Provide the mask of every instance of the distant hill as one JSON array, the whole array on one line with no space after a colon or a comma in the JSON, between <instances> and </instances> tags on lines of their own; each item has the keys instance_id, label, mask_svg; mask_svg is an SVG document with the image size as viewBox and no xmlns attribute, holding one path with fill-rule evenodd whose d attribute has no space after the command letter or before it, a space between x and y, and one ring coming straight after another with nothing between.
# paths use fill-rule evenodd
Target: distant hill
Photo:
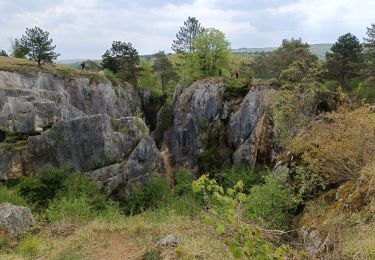
<instances>
[{"instance_id":1,"label":"distant hill","mask_svg":"<svg viewBox=\"0 0 375 260\"><path fill-rule=\"evenodd\" d=\"M311 52L319 57L319 59L324 59L325 57L326 52L329 52L331 47L332 47L332 44L311 44L310 46ZM232 51L235 53L256 53L267 52L271 52L277 49L277 47L266 47L262 48L243 48L233 49Z\"/></svg>"},{"instance_id":2,"label":"distant hill","mask_svg":"<svg viewBox=\"0 0 375 260\"><path fill-rule=\"evenodd\" d=\"M319 59L325 59L325 56L326 52L330 51L332 44L311 44L310 46L311 52L319 57ZM271 52L277 49L277 47L266 47L262 48L244 48L233 49L231 50L235 53L254 53ZM80 65L82 61L83 61L88 59L67 59L65 60L57 60L56 63L59 64L69 66L67 67L79 68ZM150 54L146 55L140 55L140 57L149 60L154 56L153 54ZM100 60L94 60L95 62L100 63Z\"/></svg>"}]
</instances>

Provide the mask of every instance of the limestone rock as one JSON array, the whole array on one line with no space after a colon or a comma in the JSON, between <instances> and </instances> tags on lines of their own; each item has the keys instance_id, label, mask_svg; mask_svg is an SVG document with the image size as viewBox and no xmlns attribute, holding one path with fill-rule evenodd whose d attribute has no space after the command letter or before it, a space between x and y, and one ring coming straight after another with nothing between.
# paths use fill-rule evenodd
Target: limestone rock
<instances>
[{"instance_id":1,"label":"limestone rock","mask_svg":"<svg viewBox=\"0 0 375 260\"><path fill-rule=\"evenodd\" d=\"M34 224L34 220L32 215L29 209L25 207L17 206L7 203L3 203L5 204L0 205L0 229L6 229L4 230L13 236L17 236L21 234L25 229Z\"/></svg>"},{"instance_id":2,"label":"limestone rock","mask_svg":"<svg viewBox=\"0 0 375 260\"><path fill-rule=\"evenodd\" d=\"M158 241L157 244L159 246L165 246L172 247L177 246L180 242L175 236L171 235L168 235Z\"/></svg>"}]
</instances>

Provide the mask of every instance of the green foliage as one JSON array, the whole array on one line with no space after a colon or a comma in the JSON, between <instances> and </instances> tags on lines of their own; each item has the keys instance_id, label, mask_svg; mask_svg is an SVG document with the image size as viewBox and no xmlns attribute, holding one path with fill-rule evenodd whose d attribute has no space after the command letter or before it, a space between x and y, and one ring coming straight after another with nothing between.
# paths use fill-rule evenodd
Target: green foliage
<instances>
[{"instance_id":1,"label":"green foliage","mask_svg":"<svg viewBox=\"0 0 375 260\"><path fill-rule=\"evenodd\" d=\"M141 71L141 75L139 76L138 81L137 87L144 89L150 90L155 95L161 96L163 94L162 91L162 86L160 82L158 80L149 61L145 60L146 59L141 59L140 64Z\"/></svg>"},{"instance_id":2,"label":"green foliage","mask_svg":"<svg viewBox=\"0 0 375 260\"><path fill-rule=\"evenodd\" d=\"M360 68L362 61L362 46L359 41L357 37L349 33L340 36L335 44L331 48L331 52L326 53L326 65L328 72L328 78L332 79L337 80L344 89L347 87L346 82L348 80L358 76Z\"/></svg>"},{"instance_id":3,"label":"green foliage","mask_svg":"<svg viewBox=\"0 0 375 260\"><path fill-rule=\"evenodd\" d=\"M192 52L195 50L193 42L197 37L197 36L201 34L204 29L199 22L195 17L188 17L188 19L184 22L184 26L180 28L179 32L175 35L177 39L173 41L172 48L175 52Z\"/></svg>"},{"instance_id":4,"label":"green foliage","mask_svg":"<svg viewBox=\"0 0 375 260\"><path fill-rule=\"evenodd\" d=\"M57 192L63 188L63 184L70 174L72 174L72 170L67 167L61 168L49 168L42 172L42 176L38 179L31 176L23 178L20 183L18 187L20 194L26 198L31 202L36 205L42 207L47 207L48 201L52 199L56 196Z\"/></svg>"},{"instance_id":5,"label":"green foliage","mask_svg":"<svg viewBox=\"0 0 375 260\"><path fill-rule=\"evenodd\" d=\"M145 137L149 136L149 129L144 122L143 119L138 116L135 116L133 119L135 124L137 127L142 133L143 137Z\"/></svg>"},{"instance_id":6,"label":"green foliage","mask_svg":"<svg viewBox=\"0 0 375 260\"><path fill-rule=\"evenodd\" d=\"M8 188L5 186L1 184L0 185L0 204L7 202L8 203L19 206L28 206L28 204L26 200L19 194L17 190Z\"/></svg>"},{"instance_id":7,"label":"green foliage","mask_svg":"<svg viewBox=\"0 0 375 260\"><path fill-rule=\"evenodd\" d=\"M217 181L219 185L226 189L231 187L235 185L238 181L242 181L244 184L244 189L243 187L244 192L249 193L251 188L255 185L258 185L264 183L263 177L265 173L269 173L261 167L255 168L257 169L252 169L246 166L233 166L233 167L216 171L212 173L213 178Z\"/></svg>"},{"instance_id":8,"label":"green foliage","mask_svg":"<svg viewBox=\"0 0 375 260\"><path fill-rule=\"evenodd\" d=\"M163 141L165 131L168 129L173 118L173 109L170 101L167 101L159 111L158 113L158 117L157 126L153 134L154 139L158 147L160 147Z\"/></svg>"},{"instance_id":9,"label":"green foliage","mask_svg":"<svg viewBox=\"0 0 375 260\"><path fill-rule=\"evenodd\" d=\"M203 76L201 68L200 60L198 54L195 52L191 52L189 53L177 53L174 60L177 71L182 84L189 85L195 81L202 78Z\"/></svg>"},{"instance_id":10,"label":"green foliage","mask_svg":"<svg viewBox=\"0 0 375 260\"><path fill-rule=\"evenodd\" d=\"M120 83L120 79L117 77L118 76L111 71L109 70L104 70L104 74L107 79L111 82L113 86L118 86Z\"/></svg>"},{"instance_id":11,"label":"green foliage","mask_svg":"<svg viewBox=\"0 0 375 260\"><path fill-rule=\"evenodd\" d=\"M27 55L28 51L23 45L22 47L20 40L16 38L17 39L12 40L11 43L11 47L12 51L11 56L15 58L26 58L25 56Z\"/></svg>"},{"instance_id":12,"label":"green foliage","mask_svg":"<svg viewBox=\"0 0 375 260\"><path fill-rule=\"evenodd\" d=\"M223 162L222 161L220 155L217 150L216 148L213 148L205 150L198 155L197 161L199 168L200 172L204 172L205 173L209 172L213 170L218 170L221 166Z\"/></svg>"},{"instance_id":13,"label":"green foliage","mask_svg":"<svg viewBox=\"0 0 375 260\"><path fill-rule=\"evenodd\" d=\"M134 48L130 42L128 43L118 41L114 41L110 50L108 50L103 54L102 59L102 67L111 71L120 77L122 80L130 82L136 85L137 77L139 70L137 66L139 64L140 60L137 50Z\"/></svg>"},{"instance_id":14,"label":"green foliage","mask_svg":"<svg viewBox=\"0 0 375 260\"><path fill-rule=\"evenodd\" d=\"M1 230L0 232L0 252L4 251L5 250L10 247L11 243L11 240L9 236L1 233Z\"/></svg>"},{"instance_id":15,"label":"green foliage","mask_svg":"<svg viewBox=\"0 0 375 260\"><path fill-rule=\"evenodd\" d=\"M292 217L291 213L296 205L295 201L293 199L293 192L285 186L285 182L279 178L274 178L271 176L266 176L264 185L257 185L251 188L249 197L246 203L246 217L250 219L258 222L263 226L273 229L285 229L289 227L291 223Z\"/></svg>"},{"instance_id":16,"label":"green foliage","mask_svg":"<svg viewBox=\"0 0 375 260\"><path fill-rule=\"evenodd\" d=\"M160 260L162 259L161 254L162 254L162 250L159 248L156 248L152 249L148 251L144 254L142 259L145 260Z\"/></svg>"},{"instance_id":17,"label":"green foliage","mask_svg":"<svg viewBox=\"0 0 375 260\"><path fill-rule=\"evenodd\" d=\"M16 252L21 255L25 257L28 257L34 259L40 254L41 250L41 245L43 241L42 239L38 237L29 236L25 238L21 241L21 242L16 248Z\"/></svg>"},{"instance_id":18,"label":"green foliage","mask_svg":"<svg viewBox=\"0 0 375 260\"><path fill-rule=\"evenodd\" d=\"M172 194L167 181L165 177L161 176L153 176L144 184L143 188L136 184L131 187L131 191L127 200L124 206L124 210L126 214L136 214L148 209L152 208L156 208L168 203L172 197Z\"/></svg>"},{"instance_id":19,"label":"green foliage","mask_svg":"<svg viewBox=\"0 0 375 260\"><path fill-rule=\"evenodd\" d=\"M252 79L250 78L245 79L241 78L238 79L234 78L225 78L225 86L224 97L227 101L233 98L240 98L246 96L246 95L249 91L250 86L252 82Z\"/></svg>"},{"instance_id":20,"label":"green foliage","mask_svg":"<svg viewBox=\"0 0 375 260\"><path fill-rule=\"evenodd\" d=\"M105 210L108 203L108 199L105 193L99 188L97 184L81 173L73 173L62 183L62 187L55 196L59 199L67 198L72 199L79 199L84 196L86 201L93 207L93 209L100 212Z\"/></svg>"},{"instance_id":21,"label":"green foliage","mask_svg":"<svg viewBox=\"0 0 375 260\"><path fill-rule=\"evenodd\" d=\"M179 168L175 175L175 194L179 196L192 193L192 189L191 184L194 179L190 172L187 168L181 167L183 168Z\"/></svg>"},{"instance_id":22,"label":"green foliage","mask_svg":"<svg viewBox=\"0 0 375 260\"><path fill-rule=\"evenodd\" d=\"M284 39L280 47L275 51L271 54L270 59L271 67L274 72L276 76L279 76L282 71L286 69L291 65L296 62L301 62L305 63L308 67L312 64L317 62L318 58L312 54L309 47L311 47L307 43L303 43L301 39L292 39L290 40Z\"/></svg>"},{"instance_id":23,"label":"green foliage","mask_svg":"<svg viewBox=\"0 0 375 260\"><path fill-rule=\"evenodd\" d=\"M93 208L91 204L89 199L85 195L80 197L63 197L52 200L48 207L46 211L46 215L48 220L54 222L64 221L75 222L82 222L87 221L95 217L97 212Z\"/></svg>"},{"instance_id":24,"label":"green foliage","mask_svg":"<svg viewBox=\"0 0 375 260\"><path fill-rule=\"evenodd\" d=\"M293 256L298 256L297 252L292 251L291 249L284 245L277 247L266 240L261 230L256 226L246 223L242 216L244 202L247 203L248 198L243 192L244 183L241 181L237 182L232 188L225 189L218 185L216 181L208 178L208 175L203 175L198 180L193 182L193 192L202 193L207 204L208 209L208 213L205 218L205 222L213 226L216 232L229 247L232 254L235 258L254 259L278 259L293 258Z\"/></svg>"},{"instance_id":25,"label":"green foliage","mask_svg":"<svg viewBox=\"0 0 375 260\"><path fill-rule=\"evenodd\" d=\"M193 44L200 61L200 65L203 76L214 76L219 75L221 71L230 69L231 53L230 46L230 42L225 39L225 34L219 30L214 28L210 28L208 29L204 29L202 33L194 40Z\"/></svg>"},{"instance_id":26,"label":"green foliage","mask_svg":"<svg viewBox=\"0 0 375 260\"><path fill-rule=\"evenodd\" d=\"M9 56L5 50L0 50L0 56L8 57Z\"/></svg>"},{"instance_id":27,"label":"green foliage","mask_svg":"<svg viewBox=\"0 0 375 260\"><path fill-rule=\"evenodd\" d=\"M38 27L32 28L26 28L25 35L22 35L20 42L21 45L24 50L27 50L26 57L31 60L36 62L40 65L46 63L52 63L60 54L53 52L57 45L52 45L53 40L49 38L49 32L45 31Z\"/></svg>"},{"instance_id":28,"label":"green foliage","mask_svg":"<svg viewBox=\"0 0 375 260\"><path fill-rule=\"evenodd\" d=\"M363 46L364 46L365 68L364 73L368 80L372 82L373 84L375 81L375 24L371 24L371 26L367 28L367 33L366 31L367 36L364 40Z\"/></svg>"},{"instance_id":29,"label":"green foliage","mask_svg":"<svg viewBox=\"0 0 375 260\"><path fill-rule=\"evenodd\" d=\"M166 93L167 91L168 86L171 81L175 81L178 79L176 70L174 68L171 62L167 56L164 52L165 51L159 51L159 52L155 54L155 58L152 66L154 71L156 74L161 84L163 91L163 93Z\"/></svg>"}]
</instances>

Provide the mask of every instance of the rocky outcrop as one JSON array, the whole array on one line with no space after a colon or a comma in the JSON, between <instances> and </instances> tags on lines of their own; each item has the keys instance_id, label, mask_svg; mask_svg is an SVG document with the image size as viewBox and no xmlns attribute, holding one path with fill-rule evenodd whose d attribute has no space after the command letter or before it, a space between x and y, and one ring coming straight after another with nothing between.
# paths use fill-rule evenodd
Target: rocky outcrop
<instances>
[{"instance_id":1,"label":"rocky outcrop","mask_svg":"<svg viewBox=\"0 0 375 260\"><path fill-rule=\"evenodd\" d=\"M206 138L199 135L208 128L213 121L219 118L221 106L222 106L221 101L224 90L224 84L221 82L214 83L206 82L198 82L185 89L180 86L177 87L174 99L173 110L174 118L165 140L169 148L172 158L172 163L183 163L193 167L196 163L197 157L201 151L205 148L205 144Z\"/></svg>"},{"instance_id":2,"label":"rocky outcrop","mask_svg":"<svg viewBox=\"0 0 375 260\"><path fill-rule=\"evenodd\" d=\"M173 164L183 164L193 168L197 166L200 157L203 153L210 161L212 157L222 164L246 164L254 168L256 162L268 163L272 162L272 138L273 134L272 121L269 111L270 101L274 92L270 86L266 85L252 86L245 97L239 97L228 99L227 89L223 81L200 81L186 88L178 87L175 93L173 104L173 122L164 137L164 142L168 147L171 154L171 160Z\"/></svg>"},{"instance_id":3,"label":"rocky outcrop","mask_svg":"<svg viewBox=\"0 0 375 260\"><path fill-rule=\"evenodd\" d=\"M2 231L13 236L18 236L27 228L34 224L34 220L30 210L25 207L17 206L7 203L3 203L5 204L0 205L0 236Z\"/></svg>"},{"instance_id":4,"label":"rocky outcrop","mask_svg":"<svg viewBox=\"0 0 375 260\"><path fill-rule=\"evenodd\" d=\"M69 120L80 116L100 114L106 114L115 118L134 115L140 105L140 101L135 91L130 88L112 86L109 81L93 83L89 78L79 77L72 78L42 72L36 73L16 73L0 71L0 129L14 133L33 134L40 133L55 123L61 120Z\"/></svg>"},{"instance_id":5,"label":"rocky outcrop","mask_svg":"<svg viewBox=\"0 0 375 260\"><path fill-rule=\"evenodd\" d=\"M6 72L0 71L0 133L4 138L0 142L0 180L4 180L30 174L38 175L47 167L60 167L68 165L75 170L85 172L103 186L110 193L127 192L127 183L137 180L146 181L150 175L163 173L161 156L153 140L149 135L147 127L141 118L133 116L141 110L141 102L137 92L133 89L122 86L116 87L111 85L109 81L102 80L95 83L84 77L71 78L63 75L55 75L42 72L27 74Z\"/></svg>"}]
</instances>

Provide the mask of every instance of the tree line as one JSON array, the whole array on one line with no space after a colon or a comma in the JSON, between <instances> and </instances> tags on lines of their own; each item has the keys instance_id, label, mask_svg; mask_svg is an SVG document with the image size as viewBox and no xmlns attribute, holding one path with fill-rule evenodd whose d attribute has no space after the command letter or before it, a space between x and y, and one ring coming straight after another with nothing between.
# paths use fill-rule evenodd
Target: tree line
<instances>
[{"instance_id":1,"label":"tree line","mask_svg":"<svg viewBox=\"0 0 375 260\"><path fill-rule=\"evenodd\" d=\"M112 46L102 55L101 68L109 71L121 80L128 82L135 86L158 89L164 93L170 91L177 82L190 83L198 79L211 76L258 78L269 79L275 78L280 80L284 76L283 71L298 64L301 73L305 73L309 68L313 67L321 72L319 75L322 79L335 81L340 86L345 89L351 89L351 80L356 79L368 82L373 82L375 73L375 23L367 29L367 36L362 44L356 36L350 33L340 36L337 41L326 54L326 60L322 62L310 52L309 45L300 39L283 40L281 46L276 50L268 54L236 55L232 54L230 42L226 38L223 32L215 28L206 28L194 17L189 17L177 33L176 38L172 43L172 49L176 54L167 54L163 51L154 54L151 59L141 59L139 53L130 42L113 41ZM18 39L13 40L11 46L11 56L18 58L26 58L36 62L40 65L47 63L52 63L60 55L54 51L56 47L48 32L38 27L27 28L25 34ZM5 56L9 55L2 49L0 55Z\"/></svg>"}]
</instances>

